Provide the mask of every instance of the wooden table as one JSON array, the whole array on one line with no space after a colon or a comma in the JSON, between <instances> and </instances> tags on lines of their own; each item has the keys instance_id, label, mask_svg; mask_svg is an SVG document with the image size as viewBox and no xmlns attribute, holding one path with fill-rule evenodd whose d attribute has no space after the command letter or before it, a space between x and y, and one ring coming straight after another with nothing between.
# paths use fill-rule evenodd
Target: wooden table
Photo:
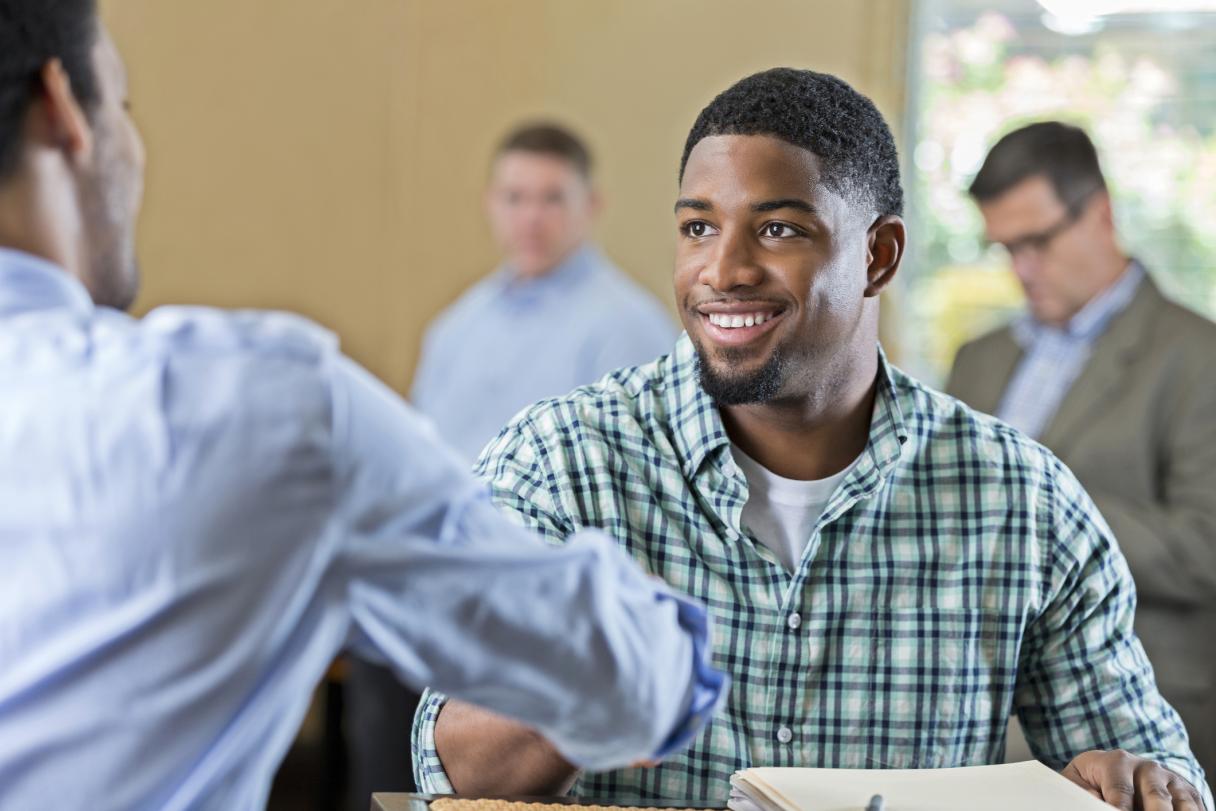
<instances>
[{"instance_id":1,"label":"wooden table","mask_svg":"<svg viewBox=\"0 0 1216 811\"><path fill-rule=\"evenodd\" d=\"M372 796L371 811L429 811L429 801L446 795L434 795L415 793L377 793ZM516 802L525 802L576 806L585 805L616 805L610 801L606 801L602 798L589 798L585 800L566 797L494 797L485 799L501 799ZM726 811L721 804L676 801L631 802L632 807L640 807L680 809L701 809L705 811Z\"/></svg>"}]
</instances>

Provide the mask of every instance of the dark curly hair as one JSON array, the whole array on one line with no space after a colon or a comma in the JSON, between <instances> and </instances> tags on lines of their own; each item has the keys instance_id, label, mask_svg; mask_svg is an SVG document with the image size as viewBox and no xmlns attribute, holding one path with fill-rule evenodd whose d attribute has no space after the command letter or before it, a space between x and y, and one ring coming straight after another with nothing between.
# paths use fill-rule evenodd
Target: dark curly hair
<instances>
[{"instance_id":1,"label":"dark curly hair","mask_svg":"<svg viewBox=\"0 0 1216 811\"><path fill-rule=\"evenodd\" d=\"M681 161L679 175L681 182L690 153L703 138L718 135L770 135L814 153L819 159L827 186L848 199L873 207L878 215L902 215L903 199L898 154L891 131L872 101L837 77L808 70L773 68L744 78L716 97L699 115L688 136Z\"/></svg>"},{"instance_id":2,"label":"dark curly hair","mask_svg":"<svg viewBox=\"0 0 1216 811\"><path fill-rule=\"evenodd\" d=\"M96 0L0 0L0 180L4 180L16 167L21 147L22 126L27 110L35 98L39 73L47 62L56 57L60 60L71 82L73 93L88 114L92 112L100 96L99 83L94 70L92 54L99 31Z\"/></svg>"}]
</instances>

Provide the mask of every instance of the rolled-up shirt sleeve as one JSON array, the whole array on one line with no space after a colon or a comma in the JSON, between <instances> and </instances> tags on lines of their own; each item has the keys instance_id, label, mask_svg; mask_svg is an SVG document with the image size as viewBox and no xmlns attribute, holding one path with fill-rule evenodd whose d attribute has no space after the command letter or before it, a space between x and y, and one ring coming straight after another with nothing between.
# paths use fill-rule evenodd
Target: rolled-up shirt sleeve
<instances>
[{"instance_id":1,"label":"rolled-up shirt sleeve","mask_svg":"<svg viewBox=\"0 0 1216 811\"><path fill-rule=\"evenodd\" d=\"M1130 572L1106 525L1071 473L1058 465L1053 485L1040 491L1040 513L1052 522L1044 536L1053 540L1045 558L1051 588L1042 613L1032 625L1025 640L1015 701L1018 714L1034 756L1058 770L1084 751L1121 748L1151 760L1189 780L1201 794L1208 809L1212 809L1212 796L1201 769L1189 748L1187 735L1179 716L1157 691L1151 666L1131 626L1137 597Z\"/></svg>"},{"instance_id":2,"label":"rolled-up shirt sleeve","mask_svg":"<svg viewBox=\"0 0 1216 811\"><path fill-rule=\"evenodd\" d=\"M341 526L336 538L334 587L348 590L352 645L377 651L412 687L428 686L531 725L547 737L568 760L587 769L613 768L682 745L708 718L725 688L725 678L708 665L708 623L703 608L645 576L607 537L595 532L578 533L557 549L502 516L490 503L484 488L440 442L430 425L367 373L345 359L337 359L333 373L334 435L340 460Z\"/></svg>"}]
</instances>

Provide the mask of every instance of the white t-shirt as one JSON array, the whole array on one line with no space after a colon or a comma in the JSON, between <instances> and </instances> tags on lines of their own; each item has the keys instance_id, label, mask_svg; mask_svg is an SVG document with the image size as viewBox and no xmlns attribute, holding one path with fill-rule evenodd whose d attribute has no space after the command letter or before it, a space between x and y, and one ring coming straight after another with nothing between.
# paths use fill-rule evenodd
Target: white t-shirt
<instances>
[{"instance_id":1,"label":"white t-shirt","mask_svg":"<svg viewBox=\"0 0 1216 811\"><path fill-rule=\"evenodd\" d=\"M838 485L857 464L856 460L840 472L824 479L807 481L789 479L776 475L754 460L732 443L732 455L748 482L749 496L742 512L742 523L754 537L773 552L788 571L793 572L798 566L816 525Z\"/></svg>"}]
</instances>

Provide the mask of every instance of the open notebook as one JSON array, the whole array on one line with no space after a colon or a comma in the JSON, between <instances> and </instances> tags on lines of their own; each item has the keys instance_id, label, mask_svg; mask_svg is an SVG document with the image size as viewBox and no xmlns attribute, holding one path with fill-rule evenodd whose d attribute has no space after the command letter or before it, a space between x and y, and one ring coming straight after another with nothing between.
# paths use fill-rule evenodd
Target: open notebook
<instances>
[{"instance_id":1,"label":"open notebook","mask_svg":"<svg viewBox=\"0 0 1216 811\"><path fill-rule=\"evenodd\" d=\"M731 811L863 811L873 794L884 796L884 811L1007 811L1043 810L1062 811L1111 811L1111 807L1035 760L1005 765L919 770L863 770L796 768L754 768L736 772L732 779Z\"/></svg>"}]
</instances>

